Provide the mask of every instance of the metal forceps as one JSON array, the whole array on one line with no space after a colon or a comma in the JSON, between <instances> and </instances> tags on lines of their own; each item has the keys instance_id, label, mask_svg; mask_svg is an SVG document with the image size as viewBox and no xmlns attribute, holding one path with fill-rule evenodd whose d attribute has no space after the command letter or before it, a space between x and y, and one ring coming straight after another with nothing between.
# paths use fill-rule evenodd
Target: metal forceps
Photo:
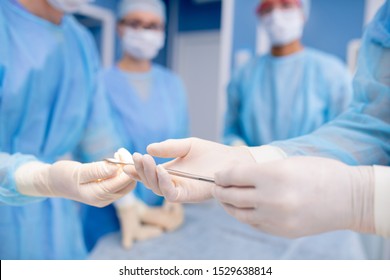
<instances>
[{"instance_id":1,"label":"metal forceps","mask_svg":"<svg viewBox=\"0 0 390 280\"><path fill-rule=\"evenodd\" d=\"M202 181L215 184L215 180L212 178L194 174L189 173L171 169L166 169L169 174L172 175L190 179ZM130 165L134 166L134 163L126 162L121 161L113 158L105 158L104 160L107 162L114 164L125 165Z\"/></svg>"}]
</instances>

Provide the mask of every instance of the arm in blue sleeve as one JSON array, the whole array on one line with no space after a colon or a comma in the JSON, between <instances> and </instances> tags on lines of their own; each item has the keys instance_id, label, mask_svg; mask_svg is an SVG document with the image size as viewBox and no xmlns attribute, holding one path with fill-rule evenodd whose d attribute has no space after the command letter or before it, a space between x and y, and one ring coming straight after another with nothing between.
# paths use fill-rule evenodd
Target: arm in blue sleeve
<instances>
[{"instance_id":1,"label":"arm in blue sleeve","mask_svg":"<svg viewBox=\"0 0 390 280\"><path fill-rule=\"evenodd\" d=\"M352 100L353 95L352 84L352 78L349 72L345 66L341 62L337 61L337 63L333 69L331 74L332 76L329 82L330 87L329 98L329 104L327 118L329 121L334 119L346 110L350 104Z\"/></svg>"},{"instance_id":2,"label":"arm in blue sleeve","mask_svg":"<svg viewBox=\"0 0 390 280\"><path fill-rule=\"evenodd\" d=\"M231 145L235 142L245 142L240 135L242 135L241 130L239 117L240 109L240 89L241 73L242 69L236 73L230 82L227 89L227 105L224 122L223 143L227 145Z\"/></svg>"},{"instance_id":3,"label":"arm in blue sleeve","mask_svg":"<svg viewBox=\"0 0 390 280\"><path fill-rule=\"evenodd\" d=\"M114 126L113 118L108 101L107 93L104 82L98 51L95 43L90 33L85 29L81 30L83 38L85 51L88 56L86 63L92 79L93 89L92 87L93 94L89 110L88 121L81 141L75 151L74 154L75 159L82 162L87 162L98 161L108 157L112 157L117 150L119 148L124 146Z\"/></svg>"},{"instance_id":4,"label":"arm in blue sleeve","mask_svg":"<svg viewBox=\"0 0 390 280\"><path fill-rule=\"evenodd\" d=\"M76 159L85 162L99 161L107 157L113 157L114 153L120 148L124 146L114 127L114 123L107 98L105 88L101 77L97 82L97 87L92 102L88 123L82 139L75 153Z\"/></svg>"},{"instance_id":5,"label":"arm in blue sleeve","mask_svg":"<svg viewBox=\"0 0 390 280\"><path fill-rule=\"evenodd\" d=\"M32 156L18 154L12 155L2 152L1 143L0 139L0 204L17 205L21 205L41 201L45 198L32 197L23 195L17 191L16 184L14 177L14 174L18 167L27 162L33 161L37 160ZM6 62L8 58L8 46L5 33L5 28L4 17L2 13L2 7L0 4L0 41L2 45L0 48L0 105L3 93L3 84L6 73Z\"/></svg>"},{"instance_id":6,"label":"arm in blue sleeve","mask_svg":"<svg viewBox=\"0 0 390 280\"><path fill-rule=\"evenodd\" d=\"M179 93L180 99L178 103L179 109L179 114L178 112L179 117L177 139L189 137L190 134L189 129L189 116L188 103L187 94L184 86L183 83L180 78L178 78L177 83L177 89Z\"/></svg>"},{"instance_id":7,"label":"arm in blue sleeve","mask_svg":"<svg viewBox=\"0 0 390 280\"><path fill-rule=\"evenodd\" d=\"M41 197L26 196L18 192L14 178L14 174L19 167L25 163L38 160L35 157L27 155L17 154L12 155L5 153L0 152L0 204L17 205L22 205L30 203L39 202L45 199Z\"/></svg>"},{"instance_id":8,"label":"arm in blue sleeve","mask_svg":"<svg viewBox=\"0 0 390 280\"><path fill-rule=\"evenodd\" d=\"M349 109L338 118L309 135L290 140L272 143L272 145L279 147L290 156L301 155L310 155L335 158L350 164L370 164L390 165L390 159L390 43L390 2L387 1L368 28L363 39L363 43L358 62L358 70L354 79L354 99Z\"/></svg>"}]
</instances>

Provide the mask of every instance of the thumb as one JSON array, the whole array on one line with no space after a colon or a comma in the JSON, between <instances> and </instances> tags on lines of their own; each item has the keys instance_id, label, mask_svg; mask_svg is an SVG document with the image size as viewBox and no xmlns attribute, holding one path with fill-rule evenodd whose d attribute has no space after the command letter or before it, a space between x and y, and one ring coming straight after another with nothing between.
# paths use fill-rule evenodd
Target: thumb
<instances>
[{"instance_id":1,"label":"thumb","mask_svg":"<svg viewBox=\"0 0 390 280\"><path fill-rule=\"evenodd\" d=\"M117 173L119 169L120 168L116 165L103 162L93 162L95 163L82 164L79 171L80 177L80 183L82 184L92 182L94 182L100 179L106 179L114 177Z\"/></svg>"},{"instance_id":2,"label":"thumb","mask_svg":"<svg viewBox=\"0 0 390 280\"><path fill-rule=\"evenodd\" d=\"M147 152L151 155L157 157L168 158L172 158L185 157L189 152L191 148L193 142L193 138L187 138L185 139L173 139L164 141L159 143L155 143L148 146L147 148Z\"/></svg>"},{"instance_id":3,"label":"thumb","mask_svg":"<svg viewBox=\"0 0 390 280\"><path fill-rule=\"evenodd\" d=\"M216 173L215 174L215 179L216 185L224 187L233 186L253 186L255 183L256 167L259 165L255 164L235 164Z\"/></svg>"},{"instance_id":4,"label":"thumb","mask_svg":"<svg viewBox=\"0 0 390 280\"><path fill-rule=\"evenodd\" d=\"M128 165L127 165L123 167L123 171L131 178L137 181L142 181L137 172L134 166Z\"/></svg>"}]
</instances>

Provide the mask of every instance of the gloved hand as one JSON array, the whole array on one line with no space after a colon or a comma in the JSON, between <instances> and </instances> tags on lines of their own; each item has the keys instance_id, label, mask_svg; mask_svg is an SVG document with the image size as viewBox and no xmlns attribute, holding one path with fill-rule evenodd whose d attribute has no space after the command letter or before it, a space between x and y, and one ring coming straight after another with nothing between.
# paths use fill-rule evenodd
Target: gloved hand
<instances>
[{"instance_id":1,"label":"gloved hand","mask_svg":"<svg viewBox=\"0 0 390 280\"><path fill-rule=\"evenodd\" d=\"M165 231L174 231L182 225L184 221L184 209L181 203L172 203L165 200L162 207L148 207L141 212L140 218L143 223L149 225L153 225L158 227Z\"/></svg>"},{"instance_id":2,"label":"gloved hand","mask_svg":"<svg viewBox=\"0 0 390 280\"><path fill-rule=\"evenodd\" d=\"M331 159L303 157L261 164L239 165L225 169L215 174L216 185L213 189L213 196L222 203L225 210L234 217L263 231L280 236L291 237L298 237L336 230L348 229L361 232L371 233L375 232L374 221L374 175L372 167L352 167Z\"/></svg>"},{"instance_id":3,"label":"gloved hand","mask_svg":"<svg viewBox=\"0 0 390 280\"><path fill-rule=\"evenodd\" d=\"M141 201L135 198L128 198L133 194L129 194L126 198L119 200L121 205L114 204L117 212L121 227L122 241L122 246L126 249L130 249L135 241L139 241L146 240L158 237L165 231L172 231L178 228L183 223L184 217L183 208L181 204L174 204L166 203L161 207L150 207ZM133 202L122 203L125 199L132 201Z\"/></svg>"},{"instance_id":4,"label":"gloved hand","mask_svg":"<svg viewBox=\"0 0 390 280\"><path fill-rule=\"evenodd\" d=\"M127 250L131 248L133 244L136 240L140 241L149 239L154 238L162 234L162 229L155 226L146 225L142 225L140 218L140 214L148 207L145 205L135 197L133 193L130 193L114 203L116 210L120 223L121 232L122 238L122 246ZM133 162L132 155L125 149L121 147L115 155L115 159L125 162Z\"/></svg>"},{"instance_id":5,"label":"gloved hand","mask_svg":"<svg viewBox=\"0 0 390 280\"><path fill-rule=\"evenodd\" d=\"M162 234L163 230L157 226L149 225L143 225L140 216L145 210L144 206L141 202L134 199L133 203L127 203L120 205L114 203L116 210L120 223L121 232L122 238L122 245L126 250L130 249L135 241L140 241L149 239L154 238ZM134 194L129 194L130 197Z\"/></svg>"},{"instance_id":6,"label":"gloved hand","mask_svg":"<svg viewBox=\"0 0 390 280\"><path fill-rule=\"evenodd\" d=\"M31 196L62 197L99 207L105 206L118 199L134 189L136 182L128 176L116 165L99 162L84 164L73 161L60 161L51 165L38 162L33 162L27 163L19 167L15 174L15 179L18 191L23 194Z\"/></svg>"},{"instance_id":7,"label":"gloved hand","mask_svg":"<svg viewBox=\"0 0 390 280\"><path fill-rule=\"evenodd\" d=\"M188 172L204 176L213 177L215 172L222 169L233 162L238 162L242 163L255 162L247 147L232 147L223 145L208 141L195 138L188 138L179 140L168 140L160 143L149 145L147 149L149 155L142 155L135 153L133 157L135 164L135 169L128 166L124 167L125 172L140 180L155 193L164 196L169 202L200 202L212 198L211 191L213 184L205 182L173 176L169 175L164 168L169 168L181 171ZM163 158L178 158L162 165L156 166L155 161L150 155Z\"/></svg>"}]
</instances>

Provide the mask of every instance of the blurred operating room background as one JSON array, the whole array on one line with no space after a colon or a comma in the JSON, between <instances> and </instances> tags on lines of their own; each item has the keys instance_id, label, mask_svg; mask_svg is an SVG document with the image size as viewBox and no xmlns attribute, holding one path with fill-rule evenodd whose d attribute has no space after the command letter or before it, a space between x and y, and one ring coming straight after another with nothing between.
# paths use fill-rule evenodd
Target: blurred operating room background
<instances>
[{"instance_id":1,"label":"blurred operating room background","mask_svg":"<svg viewBox=\"0 0 390 280\"><path fill-rule=\"evenodd\" d=\"M165 0L168 15L167 30L167 44L156 59L157 62L172 69L180 75L184 81L189 94L191 133L194 136L212 140L220 140L226 92L226 86L234 69L238 67L255 54L263 53L268 50L268 39L257 23L255 11L258 0ZM345 0L341 1L313 0L311 3L310 16L305 28L303 43L312 47L335 55L347 63L352 72L355 66L359 40L362 34L364 26L372 17L376 10L385 1L381 0ZM107 68L121 55L117 37L114 45L112 39L115 35L115 16L118 0L96 0L94 4L105 10L96 9L84 12L90 16L79 16L80 21L89 28L95 36L100 51L105 52L102 59Z\"/></svg>"},{"instance_id":2,"label":"blurred operating room background","mask_svg":"<svg viewBox=\"0 0 390 280\"><path fill-rule=\"evenodd\" d=\"M165 0L168 15L167 28L167 44L156 59L157 62L171 69L180 75L184 82L189 96L190 124L191 135L220 142L225 106L226 86L234 70L238 68L254 55L266 52L269 47L268 40L258 23L255 14L255 8L258 4L259 0ZM309 20L306 25L303 40L304 44L335 55L346 63L352 73L356 66L356 58L359 47L359 40L363 32L365 24L370 20L384 0L312 0ZM96 0L94 4L98 7L85 9L82 15L78 15L79 20L90 29L94 35L102 56L103 65L108 68L120 55L121 51L115 33L115 16L118 0ZM354 252L356 258L383 258L383 244L381 239L364 235L362 246L351 253L339 254L339 258L353 258ZM220 227L209 231L207 238L219 238L218 229L234 232L234 228L239 225L220 212ZM121 258L121 249L107 251L108 246L115 238L110 236L105 246L98 246L94 258L105 257ZM243 233L251 243L255 238L261 243L273 242L281 245L270 250L282 249L283 245L282 239L272 238L265 242L265 237L256 234L246 226ZM150 258L162 258L155 251L149 249L155 245L152 241L143 248L137 246L132 252L136 258L149 257L141 255L145 252L153 252ZM187 240L178 232L166 238L166 247L173 246L176 241ZM352 239L350 244L323 244L324 248L331 246L340 250L356 245ZM197 227L196 223L182 229L188 234L208 225L207 223ZM312 258L333 258L334 255L318 254L313 253ZM189 219L195 219L196 206L190 206ZM274 254L262 255L266 258L277 258L281 255ZM284 255L285 258L299 258L299 255ZM222 224L223 219L230 220L230 226ZM304 245L300 250L306 251L306 257L311 257ZM193 258L201 258L201 255L192 254ZM230 242L229 235L225 235L226 242ZM197 241L191 245L199 248ZM157 244L161 244L161 240L156 240ZM311 243L316 243L315 236ZM253 250L258 249L254 245ZM169 250L164 253L170 254Z\"/></svg>"}]
</instances>

